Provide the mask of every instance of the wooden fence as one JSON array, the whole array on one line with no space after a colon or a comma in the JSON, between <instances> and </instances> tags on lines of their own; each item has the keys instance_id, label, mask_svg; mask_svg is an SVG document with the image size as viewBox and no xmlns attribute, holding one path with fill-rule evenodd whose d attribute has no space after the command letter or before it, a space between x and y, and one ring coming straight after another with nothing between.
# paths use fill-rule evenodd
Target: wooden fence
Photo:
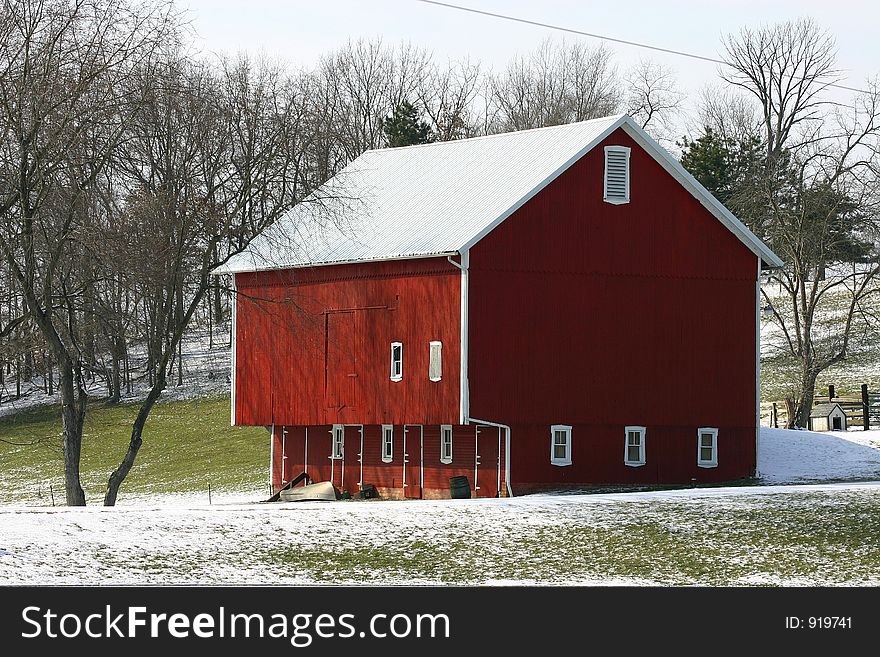
<instances>
[{"instance_id":1,"label":"wooden fence","mask_svg":"<svg viewBox=\"0 0 880 657\"><path fill-rule=\"evenodd\" d=\"M856 427L861 426L864 430L868 430L872 427L880 427L880 393L870 393L867 384L862 384L860 395L837 395L834 385L829 385L827 391L815 391L814 396L814 405L831 402L839 404L847 416L848 427ZM784 402L763 402L762 407L761 418L767 418L769 426L774 427L785 426L787 419L787 410Z\"/></svg>"}]
</instances>

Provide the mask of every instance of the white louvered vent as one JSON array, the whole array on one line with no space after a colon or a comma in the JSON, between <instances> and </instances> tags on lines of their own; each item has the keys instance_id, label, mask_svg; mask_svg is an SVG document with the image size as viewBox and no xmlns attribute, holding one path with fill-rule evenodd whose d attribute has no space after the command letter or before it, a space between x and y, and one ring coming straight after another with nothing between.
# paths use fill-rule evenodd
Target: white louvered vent
<instances>
[{"instance_id":1,"label":"white louvered vent","mask_svg":"<svg viewBox=\"0 0 880 657\"><path fill-rule=\"evenodd\" d=\"M630 169L629 164L630 148L622 146L605 146L604 200L609 203L616 204L628 203L630 199Z\"/></svg>"}]
</instances>

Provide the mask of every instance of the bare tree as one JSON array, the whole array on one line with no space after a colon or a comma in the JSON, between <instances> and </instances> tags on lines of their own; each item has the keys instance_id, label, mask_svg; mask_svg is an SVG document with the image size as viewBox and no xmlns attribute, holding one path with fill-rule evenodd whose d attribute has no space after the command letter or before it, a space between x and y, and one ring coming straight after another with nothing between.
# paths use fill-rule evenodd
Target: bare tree
<instances>
[{"instance_id":1,"label":"bare tree","mask_svg":"<svg viewBox=\"0 0 880 657\"><path fill-rule=\"evenodd\" d=\"M790 370L787 398L790 426L807 426L817 377L828 368L846 359L859 336L864 336L874 320L868 312L870 297L878 293L877 278L880 273L878 246L880 182L880 91L872 83L865 94L856 95L853 107L832 106L821 92L838 79L833 39L808 19L751 31L747 29L725 41L729 68L721 71L726 80L750 93L760 106L764 153L760 161L761 174L747 191L764 211L753 227L786 263L784 267L770 274L768 281L783 290L783 302L775 303L765 285L763 293L781 337L776 345L777 366Z\"/></svg>"},{"instance_id":2,"label":"bare tree","mask_svg":"<svg viewBox=\"0 0 880 657\"><path fill-rule=\"evenodd\" d=\"M580 121L612 114L617 110L620 100L615 69L611 62L611 53L603 47L590 48L579 42L571 43L546 40L536 51L527 56L515 59L502 74L492 77L490 93L495 110L494 131L499 132L527 129Z\"/></svg>"},{"instance_id":3,"label":"bare tree","mask_svg":"<svg viewBox=\"0 0 880 657\"><path fill-rule=\"evenodd\" d=\"M168 5L141 6L121 0L53 0L26 2L5 1L0 16L0 253L17 282L30 320L37 326L59 367L66 497L68 505L86 504L79 473L83 425L88 399L83 378L83 348L79 325L82 315L80 304L85 283L77 264L82 254L80 229L88 218L89 207L84 198L119 142L124 128L119 109L132 101L120 91L133 66L149 60L156 45L173 24Z\"/></svg>"},{"instance_id":4,"label":"bare tree","mask_svg":"<svg viewBox=\"0 0 880 657\"><path fill-rule=\"evenodd\" d=\"M351 42L322 60L318 71L324 90L326 108L332 110L333 137L344 153L346 161L351 161L366 150L384 146L383 120L404 102L414 100L423 84L430 58L425 51L403 42L397 48L388 48L380 40L370 41L359 40Z\"/></svg>"},{"instance_id":5,"label":"bare tree","mask_svg":"<svg viewBox=\"0 0 880 657\"><path fill-rule=\"evenodd\" d=\"M481 127L482 121L476 109L482 76L479 64L464 61L456 63L451 63L444 68L434 67L424 78L418 92L419 100L426 113L436 140L445 141L476 136L482 132Z\"/></svg>"},{"instance_id":6,"label":"bare tree","mask_svg":"<svg viewBox=\"0 0 880 657\"><path fill-rule=\"evenodd\" d=\"M147 101L135 110L125 148L130 188L124 221L126 233L139 235L130 245L126 265L131 271L129 285L135 284L148 309L146 338L154 374L151 387L133 424L128 449L108 481L104 504L114 505L121 485L133 466L142 442L147 418L168 383L169 369L175 361L180 372L180 346L185 332L212 285L211 271L248 245L249 241L309 191L309 177L300 170L308 115L306 96L277 66L244 58L223 62L219 72L203 64L172 55L162 68L139 76L131 92Z\"/></svg>"},{"instance_id":7,"label":"bare tree","mask_svg":"<svg viewBox=\"0 0 880 657\"><path fill-rule=\"evenodd\" d=\"M651 128L657 138L670 139L673 135L672 131L685 96L679 89L678 82L672 69L650 60L642 60L629 71L625 81L626 91L626 111L644 128Z\"/></svg>"},{"instance_id":8,"label":"bare tree","mask_svg":"<svg viewBox=\"0 0 880 657\"><path fill-rule=\"evenodd\" d=\"M720 75L725 81L746 91L757 99L762 113L765 144L770 158L777 158L786 146L790 147L794 129L801 127L809 129L809 125L822 120L828 101L822 93L841 78L836 65L836 47L833 37L809 18L755 29L743 29L739 35L725 37L724 42L726 64L720 68Z\"/></svg>"}]
</instances>

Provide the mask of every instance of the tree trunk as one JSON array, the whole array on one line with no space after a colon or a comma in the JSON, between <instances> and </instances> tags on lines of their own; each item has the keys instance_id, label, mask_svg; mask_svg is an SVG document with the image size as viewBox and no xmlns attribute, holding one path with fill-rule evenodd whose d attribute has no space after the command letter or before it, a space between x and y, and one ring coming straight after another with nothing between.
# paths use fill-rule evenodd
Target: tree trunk
<instances>
[{"instance_id":1,"label":"tree trunk","mask_svg":"<svg viewBox=\"0 0 880 657\"><path fill-rule=\"evenodd\" d=\"M117 499L119 488L132 468L137 455L142 444L142 433L150 412L165 386L165 378L161 376L159 381L151 389L147 397L141 406L137 418L133 424L129 446L121 463L111 475L108 481L107 488L104 499L104 506L114 506Z\"/></svg>"},{"instance_id":2,"label":"tree trunk","mask_svg":"<svg viewBox=\"0 0 880 657\"><path fill-rule=\"evenodd\" d=\"M59 358L60 388L62 402L63 452L65 468L65 482L66 502L68 506L86 506L85 496L80 481L80 461L83 426L86 409L86 395L77 376L72 362L67 358Z\"/></svg>"},{"instance_id":3,"label":"tree trunk","mask_svg":"<svg viewBox=\"0 0 880 657\"><path fill-rule=\"evenodd\" d=\"M112 369L111 376L112 382L110 399L108 400L110 404L117 404L120 400L121 396L122 382L121 362L122 358L120 340L119 335L113 337L112 350Z\"/></svg>"},{"instance_id":4,"label":"tree trunk","mask_svg":"<svg viewBox=\"0 0 880 657\"><path fill-rule=\"evenodd\" d=\"M815 391L815 387L818 374L810 371L803 376L801 392L798 401L796 409L796 426L802 428L809 428L809 419L813 406Z\"/></svg>"}]
</instances>

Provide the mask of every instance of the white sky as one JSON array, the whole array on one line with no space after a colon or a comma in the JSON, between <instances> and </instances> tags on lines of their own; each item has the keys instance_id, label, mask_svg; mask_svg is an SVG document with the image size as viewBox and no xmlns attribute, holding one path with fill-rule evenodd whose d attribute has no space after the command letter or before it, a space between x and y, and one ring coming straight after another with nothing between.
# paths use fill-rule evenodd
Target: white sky
<instances>
[{"instance_id":1,"label":"white sky","mask_svg":"<svg viewBox=\"0 0 880 657\"><path fill-rule=\"evenodd\" d=\"M389 45L405 39L432 52L436 60L470 58L500 70L515 54L531 51L547 36L563 37L558 32L406 0L179 0L180 5L187 8L202 51L263 53L289 62L292 67L312 65L321 55L345 43L349 39L381 37ZM809 15L837 38L839 67L848 86L863 87L866 78L880 75L880 2L844 0L655 0L601 1L546 0L538 3L519 0L448 0L456 4L713 57L720 53L720 35L740 29ZM705 84L717 79L717 67L713 64L606 42L621 70L644 57L672 66L690 99ZM835 100L847 101L851 96L850 92L835 92ZM582 38L593 44L597 40L567 35L566 39Z\"/></svg>"}]
</instances>

